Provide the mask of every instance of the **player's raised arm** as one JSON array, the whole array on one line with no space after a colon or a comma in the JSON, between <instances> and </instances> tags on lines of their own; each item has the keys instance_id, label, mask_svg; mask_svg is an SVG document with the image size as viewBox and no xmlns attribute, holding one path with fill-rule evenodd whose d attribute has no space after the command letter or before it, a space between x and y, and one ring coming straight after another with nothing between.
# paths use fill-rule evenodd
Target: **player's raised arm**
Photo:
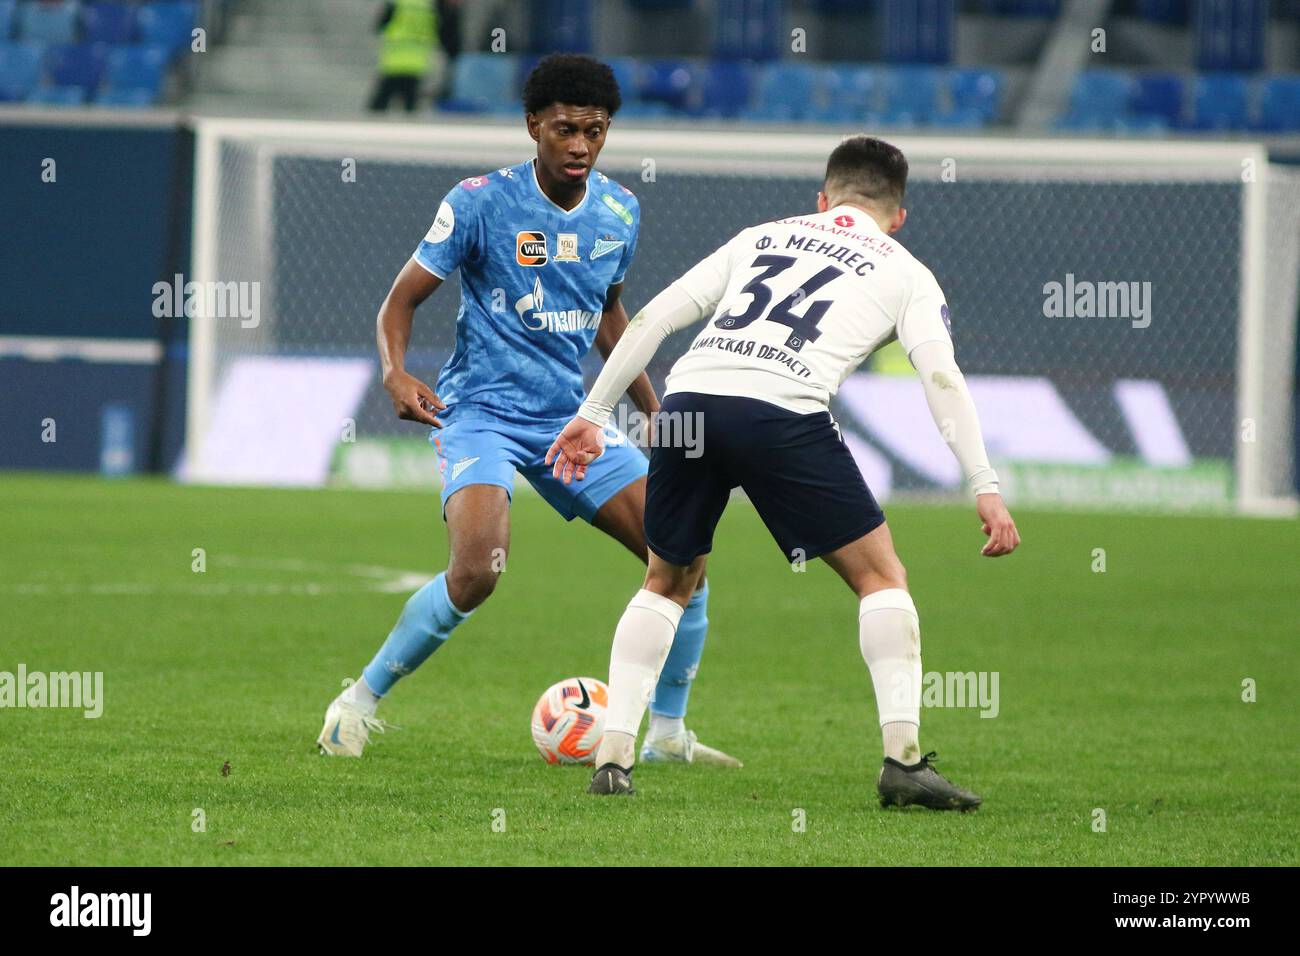
<instances>
[{"instance_id":1,"label":"player's raised arm","mask_svg":"<svg viewBox=\"0 0 1300 956\"><path fill-rule=\"evenodd\" d=\"M399 418L423 423L436 427L443 427L433 412L445 409L445 405L428 385L405 371L404 362L412 331L415 309L441 285L442 279L411 258L396 278L379 311L376 322L376 337L382 372L382 380Z\"/></svg>"}]
</instances>

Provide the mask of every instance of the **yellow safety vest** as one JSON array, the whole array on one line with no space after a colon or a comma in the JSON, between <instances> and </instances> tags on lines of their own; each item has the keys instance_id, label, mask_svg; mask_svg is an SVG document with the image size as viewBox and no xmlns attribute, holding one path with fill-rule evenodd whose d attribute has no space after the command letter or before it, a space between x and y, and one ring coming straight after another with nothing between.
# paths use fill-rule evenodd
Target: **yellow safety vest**
<instances>
[{"instance_id":1,"label":"yellow safety vest","mask_svg":"<svg viewBox=\"0 0 1300 956\"><path fill-rule=\"evenodd\" d=\"M380 70L382 74L396 76L423 75L428 69L431 51L436 38L437 17L430 0L396 0L396 7L393 15L385 27L382 36L382 46L380 58Z\"/></svg>"}]
</instances>

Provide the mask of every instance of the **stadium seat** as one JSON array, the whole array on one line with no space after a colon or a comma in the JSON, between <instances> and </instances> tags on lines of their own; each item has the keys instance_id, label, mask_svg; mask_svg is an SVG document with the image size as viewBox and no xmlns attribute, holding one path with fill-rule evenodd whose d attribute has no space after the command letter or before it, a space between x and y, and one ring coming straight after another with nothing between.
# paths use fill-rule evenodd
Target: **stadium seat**
<instances>
[{"instance_id":1,"label":"stadium seat","mask_svg":"<svg viewBox=\"0 0 1300 956\"><path fill-rule=\"evenodd\" d=\"M1188 0L1137 0L1138 15L1145 19L1157 22L1182 25L1188 22L1190 4Z\"/></svg>"},{"instance_id":2,"label":"stadium seat","mask_svg":"<svg viewBox=\"0 0 1300 956\"><path fill-rule=\"evenodd\" d=\"M114 88L103 92L96 98L95 105L107 107L144 108L154 104L157 100L157 91L148 89Z\"/></svg>"},{"instance_id":3,"label":"stadium seat","mask_svg":"<svg viewBox=\"0 0 1300 956\"><path fill-rule=\"evenodd\" d=\"M1266 131L1300 131L1300 75L1266 77L1263 81L1260 98L1260 113L1257 128Z\"/></svg>"},{"instance_id":4,"label":"stadium seat","mask_svg":"<svg viewBox=\"0 0 1300 956\"><path fill-rule=\"evenodd\" d=\"M1163 135L1170 131L1171 125L1164 117L1152 115L1129 114L1118 118L1109 126L1109 131L1129 135Z\"/></svg>"},{"instance_id":5,"label":"stadium seat","mask_svg":"<svg viewBox=\"0 0 1300 956\"><path fill-rule=\"evenodd\" d=\"M55 85L64 86L80 86L89 94L97 88L102 79L109 52L108 44L57 44L47 51L45 61L46 71Z\"/></svg>"},{"instance_id":6,"label":"stadium seat","mask_svg":"<svg viewBox=\"0 0 1300 956\"><path fill-rule=\"evenodd\" d=\"M1245 76L1231 73L1212 73L1198 76L1195 81L1193 91L1195 128L1203 130L1229 130L1246 128L1248 117L1248 84Z\"/></svg>"},{"instance_id":7,"label":"stadium seat","mask_svg":"<svg viewBox=\"0 0 1300 956\"><path fill-rule=\"evenodd\" d=\"M0 0L0 43L7 40L13 35L16 7L16 0Z\"/></svg>"},{"instance_id":8,"label":"stadium seat","mask_svg":"<svg viewBox=\"0 0 1300 956\"><path fill-rule=\"evenodd\" d=\"M1125 114L1133 91L1133 81L1127 74L1106 70L1085 70L1077 75L1071 95L1069 118L1074 125L1067 128L1098 128L1114 122Z\"/></svg>"},{"instance_id":9,"label":"stadium seat","mask_svg":"<svg viewBox=\"0 0 1300 956\"><path fill-rule=\"evenodd\" d=\"M952 117L972 110L979 114L985 124L995 121L1000 113L1003 85L1003 77L998 71L988 69L960 68L951 70L949 77L949 91L953 108Z\"/></svg>"},{"instance_id":10,"label":"stadium seat","mask_svg":"<svg viewBox=\"0 0 1300 956\"><path fill-rule=\"evenodd\" d=\"M104 42L118 44L129 43L134 39L137 7L125 3L115 2L95 2L84 8L81 17L83 42Z\"/></svg>"},{"instance_id":11,"label":"stadium seat","mask_svg":"<svg viewBox=\"0 0 1300 956\"><path fill-rule=\"evenodd\" d=\"M746 118L760 120L787 121L803 119L811 113L818 79L817 72L812 66L774 63L764 67L760 75L757 94L753 106L743 114Z\"/></svg>"},{"instance_id":12,"label":"stadium seat","mask_svg":"<svg viewBox=\"0 0 1300 956\"><path fill-rule=\"evenodd\" d=\"M639 96L640 78L640 67L638 61L632 57L612 57L605 61L610 67L615 77L624 105L627 106Z\"/></svg>"},{"instance_id":13,"label":"stadium seat","mask_svg":"<svg viewBox=\"0 0 1300 956\"><path fill-rule=\"evenodd\" d=\"M1183 124L1184 82L1182 77L1174 74L1158 73L1147 73L1137 75L1127 111L1138 116L1161 118L1168 127L1177 127Z\"/></svg>"},{"instance_id":14,"label":"stadium seat","mask_svg":"<svg viewBox=\"0 0 1300 956\"><path fill-rule=\"evenodd\" d=\"M639 92L640 98L646 101L663 103L675 109L684 109L688 104L697 80L688 63L678 60L654 60L645 65L642 71Z\"/></svg>"},{"instance_id":15,"label":"stadium seat","mask_svg":"<svg viewBox=\"0 0 1300 956\"><path fill-rule=\"evenodd\" d=\"M930 121L937 109L937 98L941 73L937 68L921 66L899 66L888 69L884 75L885 108L884 113L890 125L923 125Z\"/></svg>"},{"instance_id":16,"label":"stadium seat","mask_svg":"<svg viewBox=\"0 0 1300 956\"><path fill-rule=\"evenodd\" d=\"M1059 11L1059 0L983 0L981 6L984 12L1003 16L1029 18L1046 18L1055 17Z\"/></svg>"},{"instance_id":17,"label":"stadium seat","mask_svg":"<svg viewBox=\"0 0 1300 956\"><path fill-rule=\"evenodd\" d=\"M938 112L932 116L931 123L936 127L950 129L961 129L972 130L982 128L989 124L990 118L982 109L971 107L959 107L952 110Z\"/></svg>"},{"instance_id":18,"label":"stadium seat","mask_svg":"<svg viewBox=\"0 0 1300 956\"><path fill-rule=\"evenodd\" d=\"M165 47L140 45L113 48L109 54L106 71L105 81L108 89L149 90L155 98L161 88L168 60L168 52Z\"/></svg>"},{"instance_id":19,"label":"stadium seat","mask_svg":"<svg viewBox=\"0 0 1300 956\"><path fill-rule=\"evenodd\" d=\"M42 44L30 42L0 42L0 101L23 101L29 96L40 80L41 70L44 48Z\"/></svg>"},{"instance_id":20,"label":"stadium seat","mask_svg":"<svg viewBox=\"0 0 1300 956\"><path fill-rule=\"evenodd\" d=\"M705 72L701 90L701 100L697 113L705 116L735 118L748 108L752 83L753 69L746 63L738 61L719 61L711 64Z\"/></svg>"},{"instance_id":21,"label":"stadium seat","mask_svg":"<svg viewBox=\"0 0 1300 956\"><path fill-rule=\"evenodd\" d=\"M647 102L636 99L629 101L625 100L618 115L621 118L662 118L674 115L674 110L665 103Z\"/></svg>"},{"instance_id":22,"label":"stadium seat","mask_svg":"<svg viewBox=\"0 0 1300 956\"><path fill-rule=\"evenodd\" d=\"M84 105L87 100L86 90L80 86L48 86L36 88L28 98L27 103L49 106L66 106L70 107Z\"/></svg>"},{"instance_id":23,"label":"stadium seat","mask_svg":"<svg viewBox=\"0 0 1300 956\"><path fill-rule=\"evenodd\" d=\"M140 42L164 46L172 56L189 49L196 18L195 4L191 2L155 2L141 6L137 18Z\"/></svg>"},{"instance_id":24,"label":"stadium seat","mask_svg":"<svg viewBox=\"0 0 1300 956\"><path fill-rule=\"evenodd\" d=\"M830 66L821 70L819 76L821 91L820 104L817 111L816 118L834 121L851 120L858 116L879 110L883 89L880 72L874 68L855 66Z\"/></svg>"},{"instance_id":25,"label":"stadium seat","mask_svg":"<svg viewBox=\"0 0 1300 956\"><path fill-rule=\"evenodd\" d=\"M78 10L77 0L65 0L59 3L45 3L29 0L20 6L18 37L24 40L46 43L70 43L75 41Z\"/></svg>"},{"instance_id":26,"label":"stadium seat","mask_svg":"<svg viewBox=\"0 0 1300 956\"><path fill-rule=\"evenodd\" d=\"M516 74L516 59L512 54L468 53L457 57L453 75L452 100L444 106L450 109L483 112L503 112L508 109L515 110L519 108Z\"/></svg>"}]
</instances>

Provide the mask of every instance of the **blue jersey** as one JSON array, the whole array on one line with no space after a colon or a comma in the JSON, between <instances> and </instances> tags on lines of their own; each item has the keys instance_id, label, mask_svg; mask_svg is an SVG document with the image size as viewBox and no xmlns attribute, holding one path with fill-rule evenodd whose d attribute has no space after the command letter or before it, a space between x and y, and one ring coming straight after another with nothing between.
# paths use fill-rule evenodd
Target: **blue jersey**
<instances>
[{"instance_id":1,"label":"blue jersey","mask_svg":"<svg viewBox=\"0 0 1300 956\"><path fill-rule=\"evenodd\" d=\"M496 418L522 423L559 421L572 417L584 396L580 362L594 341L609 287L621 282L634 254L639 225L639 205L631 192L597 171L590 172L584 197L574 209L565 212L542 192L531 161L465 180L446 194L431 228L413 256L421 266L443 279L460 267L462 295L457 321L455 351L439 375L436 390L453 415Z\"/></svg>"}]
</instances>

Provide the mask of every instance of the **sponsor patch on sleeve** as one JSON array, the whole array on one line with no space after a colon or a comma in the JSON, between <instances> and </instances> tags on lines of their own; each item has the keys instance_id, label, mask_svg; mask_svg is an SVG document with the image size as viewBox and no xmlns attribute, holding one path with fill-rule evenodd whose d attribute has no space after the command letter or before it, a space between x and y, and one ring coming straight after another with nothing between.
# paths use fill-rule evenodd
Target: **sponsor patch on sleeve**
<instances>
[{"instance_id":1,"label":"sponsor patch on sleeve","mask_svg":"<svg viewBox=\"0 0 1300 956\"><path fill-rule=\"evenodd\" d=\"M455 221L454 210L448 202L443 201L439 208L432 225L425 237L424 241L435 244L443 241L451 235L454 229Z\"/></svg>"}]
</instances>

